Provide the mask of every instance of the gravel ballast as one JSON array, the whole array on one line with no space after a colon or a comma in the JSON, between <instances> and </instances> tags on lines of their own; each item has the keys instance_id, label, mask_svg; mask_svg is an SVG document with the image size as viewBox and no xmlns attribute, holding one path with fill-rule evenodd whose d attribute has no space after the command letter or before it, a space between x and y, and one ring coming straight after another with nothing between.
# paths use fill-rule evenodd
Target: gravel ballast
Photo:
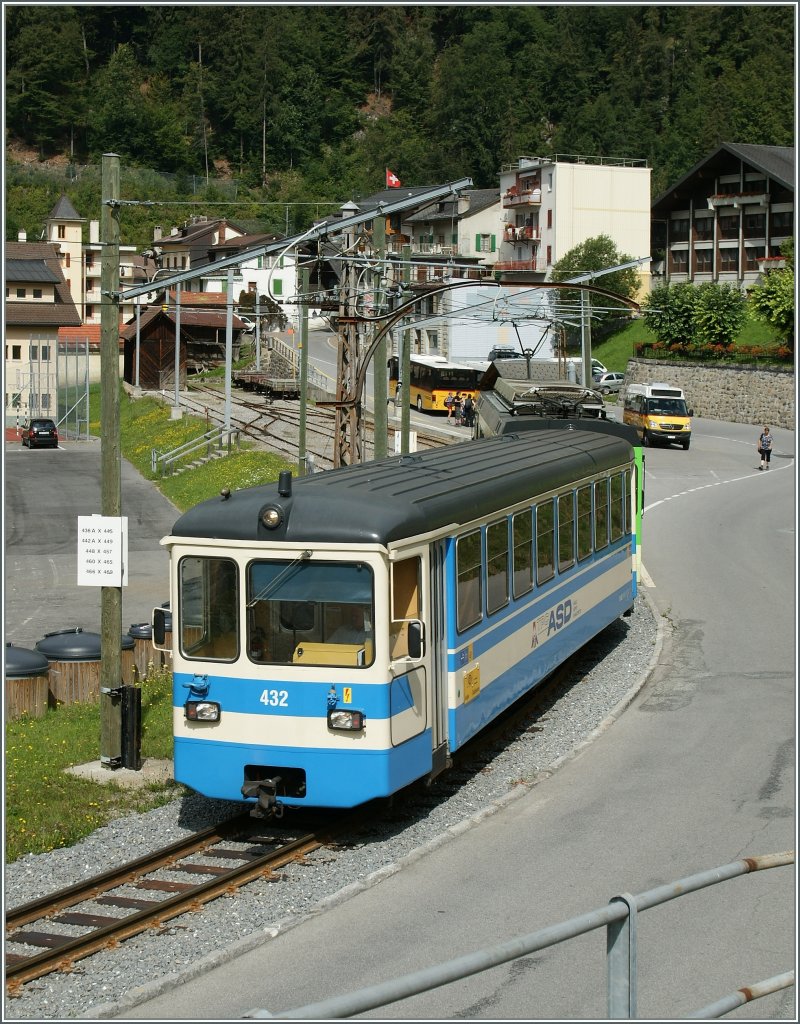
<instances>
[{"instance_id":1,"label":"gravel ballast","mask_svg":"<svg viewBox=\"0 0 800 1024\"><path fill-rule=\"evenodd\" d=\"M159 934L145 933L76 964L72 974L55 973L28 983L17 998L5 998L5 1019L40 1020L73 1018L108 1019L153 996L180 977L193 974L272 938L309 915L381 881L406 863L477 823L549 775L619 716L641 687L659 655L663 624L650 600L640 591L632 616L617 621L575 656L573 679L541 716L542 731L524 731L498 749L489 765L469 777L462 787L398 829L397 821L370 830L369 838L350 847L310 855L302 866L292 864L281 870L286 879L278 883L252 882L233 897L219 897L199 913L188 914L168 922ZM11 908L87 878L233 816L242 806L190 794L149 812L116 820L70 848L21 858L5 868L5 906Z\"/></svg>"}]
</instances>

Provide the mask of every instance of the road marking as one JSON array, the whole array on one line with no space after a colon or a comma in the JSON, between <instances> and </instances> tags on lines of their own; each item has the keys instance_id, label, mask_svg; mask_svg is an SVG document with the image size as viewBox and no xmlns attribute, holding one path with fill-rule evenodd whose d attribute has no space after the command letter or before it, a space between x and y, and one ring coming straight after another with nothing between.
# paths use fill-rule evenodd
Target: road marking
<instances>
[{"instance_id":1,"label":"road marking","mask_svg":"<svg viewBox=\"0 0 800 1024\"><path fill-rule=\"evenodd\" d=\"M675 493L650 504L645 506L644 513L648 512L662 504L677 498L710 488L721 486L755 478L757 470L754 470L743 476L738 477L725 480L718 480L711 483L690 488L680 492ZM783 471L794 467L794 459L785 465L775 467L777 472Z\"/></svg>"}]
</instances>

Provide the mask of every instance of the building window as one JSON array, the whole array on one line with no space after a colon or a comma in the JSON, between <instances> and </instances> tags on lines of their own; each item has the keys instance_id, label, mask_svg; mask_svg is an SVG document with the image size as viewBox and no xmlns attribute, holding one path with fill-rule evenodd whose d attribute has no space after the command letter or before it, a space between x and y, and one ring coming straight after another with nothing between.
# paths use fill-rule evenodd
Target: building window
<instances>
[{"instance_id":1,"label":"building window","mask_svg":"<svg viewBox=\"0 0 800 1024\"><path fill-rule=\"evenodd\" d=\"M86 320L93 318L94 314L94 310L93 305L86 305Z\"/></svg>"},{"instance_id":2,"label":"building window","mask_svg":"<svg viewBox=\"0 0 800 1024\"><path fill-rule=\"evenodd\" d=\"M766 214L762 213L756 214L745 214L744 221L744 225L751 235L764 236L766 225Z\"/></svg>"},{"instance_id":3,"label":"building window","mask_svg":"<svg viewBox=\"0 0 800 1024\"><path fill-rule=\"evenodd\" d=\"M50 397L49 393L41 394L41 409L50 409Z\"/></svg>"},{"instance_id":4,"label":"building window","mask_svg":"<svg viewBox=\"0 0 800 1024\"><path fill-rule=\"evenodd\" d=\"M765 254L765 246L746 246L745 251L745 268L749 270L757 270L758 266L759 260L764 258Z\"/></svg>"},{"instance_id":5,"label":"building window","mask_svg":"<svg viewBox=\"0 0 800 1024\"><path fill-rule=\"evenodd\" d=\"M29 347L29 357L31 361L38 361L39 356L38 351L38 345L32 344Z\"/></svg>"},{"instance_id":6,"label":"building window","mask_svg":"<svg viewBox=\"0 0 800 1024\"><path fill-rule=\"evenodd\" d=\"M670 255L671 271L675 273L686 273L688 268L688 250L684 249L670 250Z\"/></svg>"},{"instance_id":7,"label":"building window","mask_svg":"<svg viewBox=\"0 0 800 1024\"><path fill-rule=\"evenodd\" d=\"M438 349L439 341L438 331L427 331L429 348L434 349Z\"/></svg>"},{"instance_id":8,"label":"building window","mask_svg":"<svg viewBox=\"0 0 800 1024\"><path fill-rule=\"evenodd\" d=\"M12 408L17 408L18 410L21 406L21 393L17 392L12 395L11 404Z\"/></svg>"},{"instance_id":9,"label":"building window","mask_svg":"<svg viewBox=\"0 0 800 1024\"><path fill-rule=\"evenodd\" d=\"M547 209L547 228L550 229L552 228L552 216L553 212L552 209Z\"/></svg>"},{"instance_id":10,"label":"building window","mask_svg":"<svg viewBox=\"0 0 800 1024\"><path fill-rule=\"evenodd\" d=\"M21 360L21 345L12 345L12 360Z\"/></svg>"},{"instance_id":11,"label":"building window","mask_svg":"<svg viewBox=\"0 0 800 1024\"><path fill-rule=\"evenodd\" d=\"M185 269L187 264L187 259L185 255L181 257L181 269Z\"/></svg>"},{"instance_id":12,"label":"building window","mask_svg":"<svg viewBox=\"0 0 800 1024\"><path fill-rule=\"evenodd\" d=\"M94 254L91 252L87 252L85 256L85 266L87 270L93 267L94 263Z\"/></svg>"},{"instance_id":13,"label":"building window","mask_svg":"<svg viewBox=\"0 0 800 1024\"><path fill-rule=\"evenodd\" d=\"M546 261L547 265L552 264L552 246L548 244L546 251Z\"/></svg>"},{"instance_id":14,"label":"building window","mask_svg":"<svg viewBox=\"0 0 800 1024\"><path fill-rule=\"evenodd\" d=\"M25 298L27 293L25 288L16 288L16 298Z\"/></svg>"},{"instance_id":15,"label":"building window","mask_svg":"<svg viewBox=\"0 0 800 1024\"><path fill-rule=\"evenodd\" d=\"M695 254L696 264L696 271L699 273L706 273L711 272L713 261L713 251L708 247L707 249L698 249Z\"/></svg>"},{"instance_id":16,"label":"building window","mask_svg":"<svg viewBox=\"0 0 800 1024\"><path fill-rule=\"evenodd\" d=\"M771 222L772 220L772 234L784 233L788 235L792 232L793 216L792 211L778 211L772 213Z\"/></svg>"},{"instance_id":17,"label":"building window","mask_svg":"<svg viewBox=\"0 0 800 1024\"><path fill-rule=\"evenodd\" d=\"M42 289L38 288L34 288L32 291L33 298L38 299L42 299L43 295Z\"/></svg>"},{"instance_id":18,"label":"building window","mask_svg":"<svg viewBox=\"0 0 800 1024\"><path fill-rule=\"evenodd\" d=\"M48 345L41 345L41 361L50 361L50 353Z\"/></svg>"},{"instance_id":19,"label":"building window","mask_svg":"<svg viewBox=\"0 0 800 1024\"><path fill-rule=\"evenodd\" d=\"M739 215L726 215L719 217L719 225L720 233L723 238L731 238L738 237L739 227Z\"/></svg>"},{"instance_id":20,"label":"building window","mask_svg":"<svg viewBox=\"0 0 800 1024\"><path fill-rule=\"evenodd\" d=\"M71 264L71 257L70 253L66 253L65 256L65 265L68 269L69 268Z\"/></svg>"},{"instance_id":21,"label":"building window","mask_svg":"<svg viewBox=\"0 0 800 1024\"><path fill-rule=\"evenodd\" d=\"M65 225L59 224L57 227L57 238L63 240L66 236L66 232Z\"/></svg>"},{"instance_id":22,"label":"building window","mask_svg":"<svg viewBox=\"0 0 800 1024\"><path fill-rule=\"evenodd\" d=\"M738 259L738 249L734 247L720 249L719 256L719 268L721 272L725 272L738 271L739 262Z\"/></svg>"},{"instance_id":23,"label":"building window","mask_svg":"<svg viewBox=\"0 0 800 1024\"><path fill-rule=\"evenodd\" d=\"M689 237L689 218L681 218L679 219L673 219L670 223L670 241L688 241Z\"/></svg>"},{"instance_id":24,"label":"building window","mask_svg":"<svg viewBox=\"0 0 800 1024\"><path fill-rule=\"evenodd\" d=\"M695 225L695 240L713 240L713 217L696 218Z\"/></svg>"}]
</instances>

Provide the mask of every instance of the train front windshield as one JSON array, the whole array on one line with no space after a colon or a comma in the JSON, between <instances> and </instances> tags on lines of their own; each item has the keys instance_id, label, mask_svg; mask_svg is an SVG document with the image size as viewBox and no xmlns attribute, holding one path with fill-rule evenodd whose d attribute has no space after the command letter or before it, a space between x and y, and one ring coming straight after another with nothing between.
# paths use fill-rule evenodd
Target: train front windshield
<instances>
[{"instance_id":1,"label":"train front windshield","mask_svg":"<svg viewBox=\"0 0 800 1024\"><path fill-rule=\"evenodd\" d=\"M293 561L257 561L248 567L246 588L248 651L253 660L280 664L353 665L364 666L373 662L374 585L372 568L362 563Z\"/></svg>"},{"instance_id":2,"label":"train front windshield","mask_svg":"<svg viewBox=\"0 0 800 1024\"><path fill-rule=\"evenodd\" d=\"M245 572L244 638L241 634L238 565L227 558L185 557L180 564L181 651L186 658L236 660L242 642L250 660L261 663L366 667L373 662L374 584L372 568L362 563L312 562L301 559L251 561Z\"/></svg>"}]
</instances>

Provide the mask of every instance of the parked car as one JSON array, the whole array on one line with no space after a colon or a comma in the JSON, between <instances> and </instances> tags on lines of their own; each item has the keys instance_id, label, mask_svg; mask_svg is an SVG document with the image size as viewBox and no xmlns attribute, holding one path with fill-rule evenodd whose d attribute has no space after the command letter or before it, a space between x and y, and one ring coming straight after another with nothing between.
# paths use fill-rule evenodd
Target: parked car
<instances>
[{"instance_id":1,"label":"parked car","mask_svg":"<svg viewBox=\"0 0 800 1024\"><path fill-rule=\"evenodd\" d=\"M594 382L594 389L604 395L612 393L618 394L624 386L625 374L617 372L608 372L600 375Z\"/></svg>"},{"instance_id":2,"label":"parked car","mask_svg":"<svg viewBox=\"0 0 800 1024\"><path fill-rule=\"evenodd\" d=\"M21 432L21 444L30 448L41 447L58 447L59 440L58 431L55 423L52 419L42 418L34 418L24 420Z\"/></svg>"},{"instance_id":3,"label":"parked car","mask_svg":"<svg viewBox=\"0 0 800 1024\"><path fill-rule=\"evenodd\" d=\"M523 358L523 354L520 350L508 347L503 347L495 346L490 350L488 358L490 362L502 359L508 359Z\"/></svg>"},{"instance_id":4,"label":"parked car","mask_svg":"<svg viewBox=\"0 0 800 1024\"><path fill-rule=\"evenodd\" d=\"M238 318L241 322L244 325L242 329L244 333L250 333L255 331L255 323L246 316L236 314Z\"/></svg>"}]
</instances>

